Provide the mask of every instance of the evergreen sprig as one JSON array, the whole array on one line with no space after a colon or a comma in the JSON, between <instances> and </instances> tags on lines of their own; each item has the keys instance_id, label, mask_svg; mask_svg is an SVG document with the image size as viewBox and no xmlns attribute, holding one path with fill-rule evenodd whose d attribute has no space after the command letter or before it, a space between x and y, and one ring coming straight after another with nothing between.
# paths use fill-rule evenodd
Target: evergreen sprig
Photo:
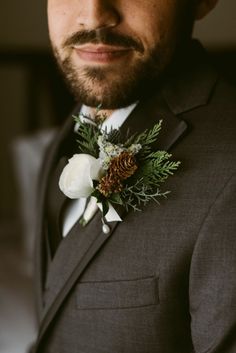
<instances>
[{"instance_id":1,"label":"evergreen sprig","mask_svg":"<svg viewBox=\"0 0 236 353\"><path fill-rule=\"evenodd\" d=\"M121 193L120 196L122 203L126 209L127 211L130 207L131 208L136 211L141 211L141 207L146 205L148 202L153 201L159 204L158 198L162 197L166 197L169 192L167 191L163 193L160 190L157 186L154 188L147 184L145 184L143 179L141 178L133 185L127 185Z\"/></svg>"},{"instance_id":2,"label":"evergreen sprig","mask_svg":"<svg viewBox=\"0 0 236 353\"><path fill-rule=\"evenodd\" d=\"M98 137L101 133L101 132L98 125L93 122L92 120L87 117L86 118L89 122L87 123L83 122L80 117L81 116L74 116L75 122L79 125L78 128L77 135L78 133L78 138L77 140L79 148L81 153L84 153L89 154L97 158L99 153L99 149L97 143Z\"/></svg>"},{"instance_id":3,"label":"evergreen sprig","mask_svg":"<svg viewBox=\"0 0 236 353\"><path fill-rule=\"evenodd\" d=\"M159 160L152 159L147 161L141 166L140 166L136 174L128 181L126 186L120 195L122 200L125 207L130 207L136 210L140 210L141 204L146 205L147 202L152 201L158 202L158 198L165 196L165 198L170 191L160 192L160 184L164 182L169 176L174 174L174 171L176 171L180 164L180 162L167 161L163 163ZM166 154L166 158L171 155Z\"/></svg>"},{"instance_id":4,"label":"evergreen sprig","mask_svg":"<svg viewBox=\"0 0 236 353\"><path fill-rule=\"evenodd\" d=\"M135 134L128 139L125 144L125 146L128 146L132 144L141 144L142 148L139 154L139 158L141 159L151 153L152 149L152 144L156 141L161 129L162 124L162 120L161 120L156 124L154 125L152 129L149 130L147 129L143 132L139 134Z\"/></svg>"},{"instance_id":5,"label":"evergreen sprig","mask_svg":"<svg viewBox=\"0 0 236 353\"><path fill-rule=\"evenodd\" d=\"M169 161L169 158L172 156L164 151L159 153L160 158L146 158L146 160L141 164L136 176L136 178L141 177L142 177L143 181L146 183L157 185L164 182L169 176L174 174L174 171L176 171L180 164L180 162Z\"/></svg>"}]
</instances>

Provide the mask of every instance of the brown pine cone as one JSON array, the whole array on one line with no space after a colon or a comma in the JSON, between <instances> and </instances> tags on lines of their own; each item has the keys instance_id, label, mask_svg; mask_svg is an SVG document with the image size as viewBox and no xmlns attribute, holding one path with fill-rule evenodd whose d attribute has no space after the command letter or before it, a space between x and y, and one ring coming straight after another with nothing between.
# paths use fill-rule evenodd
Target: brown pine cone
<instances>
[{"instance_id":1,"label":"brown pine cone","mask_svg":"<svg viewBox=\"0 0 236 353\"><path fill-rule=\"evenodd\" d=\"M120 179L108 174L102 178L98 186L98 190L106 197L110 196L113 193L117 193L121 192L123 187Z\"/></svg>"},{"instance_id":2,"label":"brown pine cone","mask_svg":"<svg viewBox=\"0 0 236 353\"><path fill-rule=\"evenodd\" d=\"M118 157L113 158L110 164L108 171L109 175L114 175L119 178L119 179L124 180L128 178L134 174L137 169L135 158L133 154L127 151L123 151Z\"/></svg>"},{"instance_id":3,"label":"brown pine cone","mask_svg":"<svg viewBox=\"0 0 236 353\"><path fill-rule=\"evenodd\" d=\"M106 175L102 178L98 187L98 190L106 197L110 196L113 193L117 193L121 192L123 188L122 181L133 175L137 168L136 162L134 157L132 153L124 151L117 157L113 158L111 162Z\"/></svg>"}]
</instances>

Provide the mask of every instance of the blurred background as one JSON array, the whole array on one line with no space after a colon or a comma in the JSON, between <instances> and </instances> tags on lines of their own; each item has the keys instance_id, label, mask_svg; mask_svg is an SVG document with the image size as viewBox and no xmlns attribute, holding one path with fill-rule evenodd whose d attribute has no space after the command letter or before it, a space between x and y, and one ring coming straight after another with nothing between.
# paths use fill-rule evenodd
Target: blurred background
<instances>
[{"instance_id":1,"label":"blurred background","mask_svg":"<svg viewBox=\"0 0 236 353\"><path fill-rule=\"evenodd\" d=\"M10 0L0 2L0 21L1 25L0 38L0 157L1 164L0 173L0 306L0 353L25 353L27 347L35 336L35 323L32 280L33 274L33 250L34 236L32 226L34 215L33 211L36 200L34 194L38 171L43 151L55 132L55 128L63 121L70 111L74 103L59 74L50 52L47 33L46 12L46 0L40 1L22 0ZM215 10L205 19L196 24L194 36L200 39L210 52L215 63L236 84L236 0L221 0Z\"/></svg>"}]
</instances>

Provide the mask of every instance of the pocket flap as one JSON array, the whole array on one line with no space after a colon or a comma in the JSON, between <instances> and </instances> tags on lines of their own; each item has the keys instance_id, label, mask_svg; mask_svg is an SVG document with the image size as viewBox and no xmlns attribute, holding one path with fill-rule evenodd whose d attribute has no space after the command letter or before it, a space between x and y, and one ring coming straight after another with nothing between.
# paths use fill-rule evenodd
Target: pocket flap
<instances>
[{"instance_id":1,"label":"pocket flap","mask_svg":"<svg viewBox=\"0 0 236 353\"><path fill-rule=\"evenodd\" d=\"M158 277L150 277L133 280L90 282L80 282L77 286L77 309L102 309L125 308L141 307L142 306L154 305L159 302L158 293Z\"/></svg>"}]
</instances>

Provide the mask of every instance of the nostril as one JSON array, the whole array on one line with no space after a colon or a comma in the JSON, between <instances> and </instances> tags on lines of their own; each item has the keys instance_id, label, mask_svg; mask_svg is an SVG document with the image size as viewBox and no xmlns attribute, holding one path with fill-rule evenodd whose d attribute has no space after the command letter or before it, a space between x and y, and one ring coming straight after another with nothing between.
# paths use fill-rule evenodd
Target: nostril
<instances>
[{"instance_id":1,"label":"nostril","mask_svg":"<svg viewBox=\"0 0 236 353\"><path fill-rule=\"evenodd\" d=\"M121 18L118 11L113 7L107 5L104 5L101 1L94 4L94 0L93 2L92 0L90 6L86 6L86 9L82 10L81 11L77 18L77 21L78 25L84 29L89 30L108 28L112 28L117 26L120 22Z\"/></svg>"}]
</instances>

